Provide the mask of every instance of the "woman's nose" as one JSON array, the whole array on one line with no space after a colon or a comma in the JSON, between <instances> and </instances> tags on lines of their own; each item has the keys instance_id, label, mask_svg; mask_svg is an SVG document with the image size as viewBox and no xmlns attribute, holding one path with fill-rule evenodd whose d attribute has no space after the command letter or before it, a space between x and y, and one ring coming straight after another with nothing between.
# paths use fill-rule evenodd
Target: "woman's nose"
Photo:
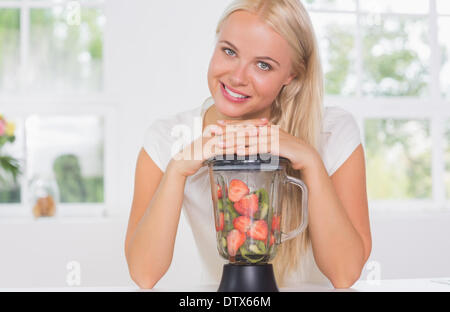
<instances>
[{"instance_id":1,"label":"woman's nose","mask_svg":"<svg viewBox=\"0 0 450 312\"><path fill-rule=\"evenodd\" d=\"M237 64L235 68L233 70L230 79L230 83L231 81L232 85L245 85L249 82L248 81L246 66L245 64Z\"/></svg>"}]
</instances>

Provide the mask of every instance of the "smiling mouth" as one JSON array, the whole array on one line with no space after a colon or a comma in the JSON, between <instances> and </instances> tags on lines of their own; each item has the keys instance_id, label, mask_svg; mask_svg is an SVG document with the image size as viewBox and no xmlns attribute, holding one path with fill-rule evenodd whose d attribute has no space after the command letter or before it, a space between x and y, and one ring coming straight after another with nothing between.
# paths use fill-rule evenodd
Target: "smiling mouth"
<instances>
[{"instance_id":1,"label":"smiling mouth","mask_svg":"<svg viewBox=\"0 0 450 312\"><path fill-rule=\"evenodd\" d=\"M244 95L231 91L224 83L220 82L222 86L227 93L234 98L239 99L247 99L251 97L249 96Z\"/></svg>"}]
</instances>

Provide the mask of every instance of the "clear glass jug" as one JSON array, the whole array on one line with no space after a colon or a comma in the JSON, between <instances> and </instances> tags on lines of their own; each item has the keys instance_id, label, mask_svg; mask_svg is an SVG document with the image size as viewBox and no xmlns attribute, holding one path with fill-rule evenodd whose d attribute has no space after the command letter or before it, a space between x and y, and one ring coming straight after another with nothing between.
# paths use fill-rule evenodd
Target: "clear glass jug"
<instances>
[{"instance_id":1,"label":"clear glass jug","mask_svg":"<svg viewBox=\"0 0 450 312\"><path fill-rule=\"evenodd\" d=\"M209 168L209 173L214 211L218 252L224 258L228 260L230 264L241 265L253 265L266 264L275 257L278 244L294 237L306 229L308 216L308 193L307 188L303 181L286 174L286 169L289 164L289 159L268 154L246 155L221 155L208 159L205 163ZM281 228L282 213L281 209L282 191L286 183L291 183L299 187L302 191L302 220L296 229L291 230Z\"/></svg>"}]
</instances>

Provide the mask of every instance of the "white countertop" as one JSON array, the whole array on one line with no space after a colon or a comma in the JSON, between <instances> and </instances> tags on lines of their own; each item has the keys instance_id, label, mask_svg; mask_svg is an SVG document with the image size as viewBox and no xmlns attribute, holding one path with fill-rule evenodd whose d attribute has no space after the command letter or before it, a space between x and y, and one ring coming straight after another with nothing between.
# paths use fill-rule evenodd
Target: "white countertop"
<instances>
[{"instance_id":1,"label":"white countertop","mask_svg":"<svg viewBox=\"0 0 450 312\"><path fill-rule=\"evenodd\" d=\"M318 285L308 284L293 288L281 288L280 291L285 292L450 292L450 277L446 278L414 279L379 280L380 281L359 281L348 289L336 289ZM216 292L219 285L207 285L188 288L160 288L156 287L150 290L145 290L134 287L81 287L77 286L71 287L41 288L0 288L0 292L164 292L168 291L205 292Z\"/></svg>"}]
</instances>

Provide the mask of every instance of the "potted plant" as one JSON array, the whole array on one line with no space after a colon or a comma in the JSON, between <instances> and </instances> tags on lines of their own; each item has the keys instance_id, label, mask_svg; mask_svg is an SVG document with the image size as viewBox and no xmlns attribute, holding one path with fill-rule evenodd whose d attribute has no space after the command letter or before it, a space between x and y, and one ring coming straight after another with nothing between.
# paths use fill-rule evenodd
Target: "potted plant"
<instances>
[{"instance_id":1,"label":"potted plant","mask_svg":"<svg viewBox=\"0 0 450 312\"><path fill-rule=\"evenodd\" d=\"M2 149L5 144L15 142L15 136L14 134L15 130L15 124L6 120L4 116L0 114L0 183L5 184L9 181L8 175L12 176L15 184L18 176L21 172L20 167L18 160L11 156L3 154Z\"/></svg>"}]
</instances>

